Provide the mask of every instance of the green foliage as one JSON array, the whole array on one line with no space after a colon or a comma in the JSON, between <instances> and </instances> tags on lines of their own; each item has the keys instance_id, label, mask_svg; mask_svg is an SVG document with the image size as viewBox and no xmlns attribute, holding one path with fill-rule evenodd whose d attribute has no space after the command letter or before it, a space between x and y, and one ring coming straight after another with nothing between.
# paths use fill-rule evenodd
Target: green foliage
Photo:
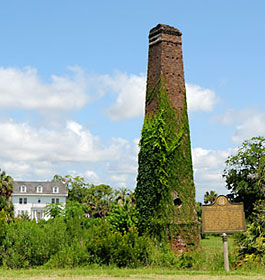
<instances>
[{"instance_id":1,"label":"green foliage","mask_svg":"<svg viewBox=\"0 0 265 280\"><path fill-rule=\"evenodd\" d=\"M241 234L238 234L236 241L237 249L236 253L237 253L238 264L239 266L245 263L251 262L256 263L260 263L265 265L265 200L260 200L254 204L253 212L250 218L249 224L247 226L247 231Z\"/></svg>"},{"instance_id":2,"label":"green foliage","mask_svg":"<svg viewBox=\"0 0 265 280\"><path fill-rule=\"evenodd\" d=\"M61 216L62 216L63 212L63 207L62 203L51 203L46 205L46 209L44 213L47 217L48 216L52 218L55 218Z\"/></svg>"},{"instance_id":3,"label":"green foliage","mask_svg":"<svg viewBox=\"0 0 265 280\"><path fill-rule=\"evenodd\" d=\"M64 211L65 216L67 220L72 219L70 218L78 219L82 218L83 214L86 213L87 209L87 206L83 204L79 203L76 201L67 201Z\"/></svg>"},{"instance_id":4,"label":"green foliage","mask_svg":"<svg viewBox=\"0 0 265 280\"><path fill-rule=\"evenodd\" d=\"M210 192L210 194L207 190L204 196L204 203L206 204L210 203L210 204L214 203L214 202L216 199L218 195L215 191L211 190Z\"/></svg>"},{"instance_id":5,"label":"green foliage","mask_svg":"<svg viewBox=\"0 0 265 280\"><path fill-rule=\"evenodd\" d=\"M108 265L113 264L119 267L135 267L139 265L145 265L148 260L149 238L144 236L139 236L137 232L132 231L127 233L122 234L121 232L113 232L110 227L108 223L103 221L100 225L92 228L92 232L98 233L91 235L89 244L88 242L88 251L93 258L94 262L101 264L106 264Z\"/></svg>"},{"instance_id":6,"label":"green foliage","mask_svg":"<svg viewBox=\"0 0 265 280\"><path fill-rule=\"evenodd\" d=\"M130 201L131 204L134 204L135 202L135 195L130 190L125 187L121 187L116 191L115 202L117 204L122 205L126 203L128 201Z\"/></svg>"},{"instance_id":7,"label":"green foliage","mask_svg":"<svg viewBox=\"0 0 265 280\"><path fill-rule=\"evenodd\" d=\"M68 201L71 201L81 203L87 206L83 208L89 213L90 217L103 217L107 214L111 207L112 203L114 203L115 197L115 191L108 185L103 184L97 185L90 184L86 182L84 178L80 176L73 177L70 175L66 175L63 179L63 177L59 175L55 175L53 179L55 181L63 181L66 183L69 193L68 197Z\"/></svg>"},{"instance_id":8,"label":"green foliage","mask_svg":"<svg viewBox=\"0 0 265 280\"><path fill-rule=\"evenodd\" d=\"M183 130L181 130L179 134L176 135L176 122L172 121L175 117L173 108L168 101L166 91L158 95L159 101L159 110L156 114L146 117L144 123L142 131L142 136L140 142L139 163L136 192L136 200L140 215L140 220L144 227L148 227L151 228L152 219L160 219L168 217L168 213L165 213L167 204L172 204L170 177L172 170L172 160L176 149L180 144L180 140L183 134Z\"/></svg>"},{"instance_id":9,"label":"green foliage","mask_svg":"<svg viewBox=\"0 0 265 280\"><path fill-rule=\"evenodd\" d=\"M257 200L265 198L265 177L264 173L265 169L265 138L261 137L254 137L249 140L243 142L243 144L239 147L236 155L230 156L226 162L226 167L224 171L224 175L226 182L227 187L231 193L229 196L230 199L235 202L244 202L244 206L246 217L250 216L253 209L253 205Z\"/></svg>"},{"instance_id":10,"label":"green foliage","mask_svg":"<svg viewBox=\"0 0 265 280\"><path fill-rule=\"evenodd\" d=\"M29 213L23 213L21 214L17 217L15 218L18 220L26 221L30 221L31 219L29 215L27 214Z\"/></svg>"},{"instance_id":11,"label":"green foliage","mask_svg":"<svg viewBox=\"0 0 265 280\"><path fill-rule=\"evenodd\" d=\"M56 219L54 223L48 223L44 225L40 225L33 221L18 221L9 225L6 229L5 238L1 250L3 264L11 268L18 268L42 265L54 254L62 248L64 243L64 236L65 228L64 223L60 220Z\"/></svg>"},{"instance_id":12,"label":"green foliage","mask_svg":"<svg viewBox=\"0 0 265 280\"><path fill-rule=\"evenodd\" d=\"M12 186L13 179L9 176L6 175L5 171L2 171L2 173L0 168L0 212L3 208L4 209L6 216L6 217L8 221L12 221L14 217L13 205L11 201L11 196L13 189L13 184Z\"/></svg>"},{"instance_id":13,"label":"green foliage","mask_svg":"<svg viewBox=\"0 0 265 280\"><path fill-rule=\"evenodd\" d=\"M84 211L85 206L82 204L75 201L69 201L66 205L64 213L65 217L64 219L66 224L66 228L68 237L71 240L77 240L82 243L84 232L86 230L87 218L83 217Z\"/></svg>"},{"instance_id":14,"label":"green foliage","mask_svg":"<svg viewBox=\"0 0 265 280\"><path fill-rule=\"evenodd\" d=\"M173 266L178 267L189 267L192 260L183 256L179 259L171 250L167 243L162 244L152 240L146 235L140 236L135 229L121 232L114 230L112 225L107 221L103 219L89 219L77 216L68 218L64 217L56 217L47 221L41 220L38 224L34 221L24 221L20 220L6 225L5 232L5 238L1 247L0 251L2 258L2 262L6 267L13 268L24 268L44 265L47 267L67 267L86 266L91 264L108 265L112 265L120 267L135 267L145 265Z\"/></svg>"},{"instance_id":15,"label":"green foliage","mask_svg":"<svg viewBox=\"0 0 265 280\"><path fill-rule=\"evenodd\" d=\"M64 181L66 184L68 191L68 200L71 201L76 201L80 203L82 203L85 196L86 196L87 190L87 189L90 185L87 183L85 181L83 177L79 176L74 177L70 175L65 175L67 176L63 177L59 175L55 175L53 179L53 181Z\"/></svg>"},{"instance_id":16,"label":"green foliage","mask_svg":"<svg viewBox=\"0 0 265 280\"><path fill-rule=\"evenodd\" d=\"M113 205L111 211L108 213L107 220L109 223L112 230L120 232L124 234L124 233L128 233L130 231L135 231L137 230L138 218L137 218L139 213L135 205L131 205L130 200L128 200L124 202L124 204Z\"/></svg>"},{"instance_id":17,"label":"green foliage","mask_svg":"<svg viewBox=\"0 0 265 280\"><path fill-rule=\"evenodd\" d=\"M191 224L190 235L198 234L195 229L192 229L192 225L196 223L195 200L195 190L193 182L193 175L189 135L189 128L185 103L183 112L176 112L168 98L164 82L159 80L160 89L158 85L149 93L147 93L147 103L156 98L158 106L157 111L147 114L144 121L140 143L140 150L138 158L139 165L138 169L137 186L135 191L136 197L136 204L139 211L140 232L147 231L160 238L165 237L165 233L170 234L176 237L180 232L180 227L174 227L170 225L177 224L187 223ZM168 227L173 228L169 230Z\"/></svg>"},{"instance_id":18,"label":"green foliage","mask_svg":"<svg viewBox=\"0 0 265 280\"><path fill-rule=\"evenodd\" d=\"M82 266L86 266L91 263L93 263L93 261L86 247L81 243L76 240L69 245L64 246L57 254L51 256L49 260L45 265L45 267L58 268L75 267Z\"/></svg>"},{"instance_id":19,"label":"green foliage","mask_svg":"<svg viewBox=\"0 0 265 280\"><path fill-rule=\"evenodd\" d=\"M7 217L6 213L4 209L3 208L0 212L0 248L1 248L4 238L5 240L5 235L6 229L8 225ZM0 253L0 264L2 264L2 256Z\"/></svg>"},{"instance_id":20,"label":"green foliage","mask_svg":"<svg viewBox=\"0 0 265 280\"><path fill-rule=\"evenodd\" d=\"M115 192L109 185L101 184L96 186L92 185L89 189L88 187L86 195L84 201L88 206L88 211L91 217L104 217L109 211L114 201L115 197Z\"/></svg>"}]
</instances>

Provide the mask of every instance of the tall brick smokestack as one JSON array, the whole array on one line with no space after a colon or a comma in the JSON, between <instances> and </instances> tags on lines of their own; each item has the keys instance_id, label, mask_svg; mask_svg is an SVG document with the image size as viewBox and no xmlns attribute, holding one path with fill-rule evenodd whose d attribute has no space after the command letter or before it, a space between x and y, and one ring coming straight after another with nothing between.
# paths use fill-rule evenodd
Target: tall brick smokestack
<instances>
[{"instance_id":1,"label":"tall brick smokestack","mask_svg":"<svg viewBox=\"0 0 265 280\"><path fill-rule=\"evenodd\" d=\"M145 111L145 122L142 133L142 138L140 144L141 148L139 154L139 163L136 192L136 201L141 215L152 221L148 224L152 232L152 227L156 227L155 223L165 225L164 230L174 250L181 251L185 250L193 246L198 248L200 237L199 226L195 209L195 189L193 177L190 136L187 110L185 85L183 65L182 46L181 32L177 29L167 25L160 24L150 30L149 37L148 71L147 78L146 102ZM161 125L153 135L158 135L160 131L167 130L165 139L168 143L165 145L173 145L176 137L179 141L176 149L173 154L168 155L168 162L162 163L161 169L165 168L166 187L163 187L159 176L156 176L157 172L156 166L159 165L159 161L152 163L151 160L155 153L161 153L162 147L159 151L154 147L148 147L149 135L150 127L156 127L155 121L161 117L161 110L162 102L161 96L166 96L168 106L162 110L168 110L167 119L162 120L165 125L161 130ZM153 206L154 210L150 210Z\"/></svg>"},{"instance_id":2,"label":"tall brick smokestack","mask_svg":"<svg viewBox=\"0 0 265 280\"><path fill-rule=\"evenodd\" d=\"M166 88L168 92L168 96L171 101L174 108L176 109L176 113L184 110L186 100L185 91L185 86L183 65L182 46L182 38L181 40L182 33L176 28L166 25L160 24L150 30L149 37L148 71L147 76L147 91L152 90L157 84L162 76L166 81ZM157 107L156 97L148 104L146 104L146 113L155 110Z\"/></svg>"}]
</instances>

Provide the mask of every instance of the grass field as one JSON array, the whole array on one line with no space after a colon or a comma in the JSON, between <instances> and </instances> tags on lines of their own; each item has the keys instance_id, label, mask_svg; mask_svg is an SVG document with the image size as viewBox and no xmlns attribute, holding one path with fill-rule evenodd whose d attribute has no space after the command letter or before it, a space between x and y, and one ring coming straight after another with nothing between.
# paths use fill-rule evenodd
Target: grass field
<instances>
[{"instance_id":1,"label":"grass field","mask_svg":"<svg viewBox=\"0 0 265 280\"><path fill-rule=\"evenodd\" d=\"M51 280L55 279L62 280L74 279L74 280L97 279L107 280L116 279L144 279L156 279L179 280L177 279L186 280L207 280L205 279L214 280L220 279L235 280L245 280L249 279L256 280L265 280L265 272L261 269L256 268L252 270L245 271L241 270L233 271L226 273L223 268L222 259L222 241L221 237L214 237L213 236L202 240L202 249L198 258L195 271L188 270L182 271L171 268L145 267L134 269L121 269L114 267L104 267L92 266L84 268L64 269L46 269L40 268L34 269L12 270L0 269L0 280L8 279L11 280L23 279L38 280ZM233 241L230 236L229 241L230 252L232 252Z\"/></svg>"},{"instance_id":2,"label":"grass field","mask_svg":"<svg viewBox=\"0 0 265 280\"><path fill-rule=\"evenodd\" d=\"M2 280L6 279L13 280L21 279L42 280L50 280L54 279L63 280L73 279L77 280L94 279L100 279L104 280L119 279L165 279L169 280L173 279L190 280L204 280L208 279L213 280L221 279L234 280L248 279L263 280L265 279L265 273L237 272L226 273L224 272L216 272L184 271L180 271L172 269L151 268L131 269L105 268L80 268L76 269L44 270L45 269L22 270L0 270L0 279Z\"/></svg>"}]
</instances>

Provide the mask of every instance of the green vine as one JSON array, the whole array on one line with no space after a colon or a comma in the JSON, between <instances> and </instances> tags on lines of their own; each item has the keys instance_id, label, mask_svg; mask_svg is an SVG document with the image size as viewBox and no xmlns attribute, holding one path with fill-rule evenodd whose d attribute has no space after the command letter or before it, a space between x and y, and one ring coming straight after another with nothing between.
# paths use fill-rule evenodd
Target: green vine
<instances>
[{"instance_id":1,"label":"green vine","mask_svg":"<svg viewBox=\"0 0 265 280\"><path fill-rule=\"evenodd\" d=\"M181 226L168 226L171 225L177 225L190 224L191 229L197 220L194 209L195 205L195 190L193 182L193 177L190 142L188 121L186 108L186 104L183 112L179 115L175 111L168 97L164 82L161 78L152 91L147 93L147 104L151 103L154 98L156 98L158 107L156 111L151 114L147 114L144 121L140 143L140 150L138 158L139 163L136 192L136 201L139 213L140 230L148 232L162 238L166 236L179 234ZM177 196L182 205L174 206L174 200ZM184 231L190 232L195 230L189 230L186 225Z\"/></svg>"}]
</instances>

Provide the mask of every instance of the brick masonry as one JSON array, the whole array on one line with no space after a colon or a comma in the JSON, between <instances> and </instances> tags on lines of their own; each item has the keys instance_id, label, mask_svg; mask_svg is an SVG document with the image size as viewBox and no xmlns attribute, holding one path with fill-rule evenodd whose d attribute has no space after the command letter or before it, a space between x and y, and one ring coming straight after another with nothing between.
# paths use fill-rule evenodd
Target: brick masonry
<instances>
[{"instance_id":1,"label":"brick masonry","mask_svg":"<svg viewBox=\"0 0 265 280\"><path fill-rule=\"evenodd\" d=\"M157 87L162 79L164 79L168 97L176 113L176 121L180 127L183 119L183 114L186 114L184 119L188 120L187 112L185 83L183 66L182 43L182 33L176 28L166 25L160 24L150 30L149 37L148 71L147 76L147 94ZM170 223L178 228L182 227L182 232L188 233L176 235L171 239L172 249L181 252L186 250L191 243L198 249L200 241L200 229L195 208L195 189L193 181L193 175L192 164L186 166L186 174L178 174L181 184L178 186L173 186L177 194L182 193L182 203L190 209L186 215L183 211L185 207L177 209L178 215ZM191 153L189 128L187 125L182 141L180 149L184 164L191 162ZM158 105L156 95L151 100L147 100L145 108L145 114L147 116L156 112ZM186 146L182 143L189 143Z\"/></svg>"},{"instance_id":2,"label":"brick masonry","mask_svg":"<svg viewBox=\"0 0 265 280\"><path fill-rule=\"evenodd\" d=\"M166 25L158 25L149 31L149 46L148 65L147 86L148 90L152 90L160 78L161 76L166 82L166 87L168 92L168 96L177 112L184 109L185 101L185 86L183 64L181 32L176 28ZM146 104L146 113L151 112L157 108L157 103L155 98L150 104Z\"/></svg>"}]
</instances>

